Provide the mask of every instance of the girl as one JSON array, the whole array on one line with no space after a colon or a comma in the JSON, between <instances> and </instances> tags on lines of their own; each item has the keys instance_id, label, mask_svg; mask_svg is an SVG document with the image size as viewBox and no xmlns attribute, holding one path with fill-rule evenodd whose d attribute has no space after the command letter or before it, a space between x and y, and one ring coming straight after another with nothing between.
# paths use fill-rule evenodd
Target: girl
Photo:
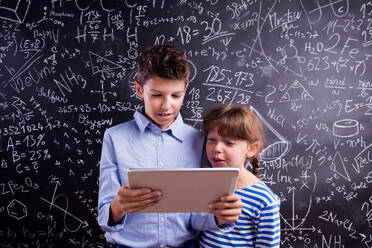
<instances>
[{"instance_id":1,"label":"girl","mask_svg":"<svg viewBox=\"0 0 372 248\"><path fill-rule=\"evenodd\" d=\"M232 231L225 233L217 231L205 231L200 236L200 247L280 247L280 218L279 214L280 200L259 178L258 172L259 168L259 153L263 145L264 133L263 126L259 118L246 107L228 105L230 106L221 106L213 109L205 116L203 124L203 130L207 135L206 150L207 156L209 161L213 167L235 167L240 169L239 176L235 193L239 195L243 204L243 208L240 217ZM245 165L249 161L253 168L252 172L247 169Z\"/></svg>"}]
</instances>

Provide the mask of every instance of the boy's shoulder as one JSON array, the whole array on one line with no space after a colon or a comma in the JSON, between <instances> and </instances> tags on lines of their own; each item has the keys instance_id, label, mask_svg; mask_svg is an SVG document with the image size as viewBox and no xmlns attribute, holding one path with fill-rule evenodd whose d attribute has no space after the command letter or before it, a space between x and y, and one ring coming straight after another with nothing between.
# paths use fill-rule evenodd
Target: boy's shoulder
<instances>
[{"instance_id":1,"label":"boy's shoulder","mask_svg":"<svg viewBox=\"0 0 372 248\"><path fill-rule=\"evenodd\" d=\"M188 124L184 123L183 124L183 130L184 134L186 134L191 137L199 138L200 139L204 139L204 135L202 131Z\"/></svg>"},{"instance_id":2,"label":"boy's shoulder","mask_svg":"<svg viewBox=\"0 0 372 248\"><path fill-rule=\"evenodd\" d=\"M105 132L108 134L124 133L122 132L124 131L132 131L136 128L136 124L134 119L132 119L113 126L108 128Z\"/></svg>"}]
</instances>

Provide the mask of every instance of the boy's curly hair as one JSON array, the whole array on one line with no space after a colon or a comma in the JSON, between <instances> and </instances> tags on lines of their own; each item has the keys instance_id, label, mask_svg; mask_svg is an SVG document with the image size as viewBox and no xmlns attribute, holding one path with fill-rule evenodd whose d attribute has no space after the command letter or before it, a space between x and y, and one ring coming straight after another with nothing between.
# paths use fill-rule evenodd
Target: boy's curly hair
<instances>
[{"instance_id":1,"label":"boy's curly hair","mask_svg":"<svg viewBox=\"0 0 372 248\"><path fill-rule=\"evenodd\" d=\"M167 79L175 79L184 80L186 84L188 80L190 75L190 70L188 62L185 55L179 50L174 47L166 45L153 45L148 47L140 54L137 65L138 69L137 74L137 81L143 86L146 80L156 76Z\"/></svg>"}]
</instances>

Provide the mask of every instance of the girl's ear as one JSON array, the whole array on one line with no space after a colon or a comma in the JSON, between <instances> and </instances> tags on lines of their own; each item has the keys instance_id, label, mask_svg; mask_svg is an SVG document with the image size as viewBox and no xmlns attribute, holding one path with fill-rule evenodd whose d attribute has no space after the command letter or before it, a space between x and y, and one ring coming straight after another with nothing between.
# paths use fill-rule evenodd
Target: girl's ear
<instances>
[{"instance_id":1,"label":"girl's ear","mask_svg":"<svg viewBox=\"0 0 372 248\"><path fill-rule=\"evenodd\" d=\"M248 144L248 148L246 156L248 157L246 158L251 158L259 151L260 147L260 146L257 142L253 142L255 143Z\"/></svg>"},{"instance_id":2,"label":"girl's ear","mask_svg":"<svg viewBox=\"0 0 372 248\"><path fill-rule=\"evenodd\" d=\"M143 98L144 97L143 94L143 88L140 83L139 84L136 80L134 83L134 84L136 91L136 93L139 98Z\"/></svg>"}]
</instances>

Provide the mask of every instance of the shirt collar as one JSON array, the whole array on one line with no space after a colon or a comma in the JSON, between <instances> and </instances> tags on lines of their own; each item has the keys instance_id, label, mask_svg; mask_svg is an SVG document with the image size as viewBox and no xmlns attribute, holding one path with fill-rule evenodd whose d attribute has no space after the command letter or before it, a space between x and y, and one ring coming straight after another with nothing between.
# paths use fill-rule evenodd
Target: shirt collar
<instances>
[{"instance_id":1,"label":"shirt collar","mask_svg":"<svg viewBox=\"0 0 372 248\"><path fill-rule=\"evenodd\" d=\"M179 113L176 119L171 125L168 129L164 130L161 131L166 132L181 142L183 142L184 138L184 134L187 132L184 132L184 125L185 125L182 118L181 113ZM152 126L159 129L160 130L156 125L152 123L152 121L145 116L142 112L138 111L137 110L134 114L134 119L141 132L144 132L146 128L153 128L150 126Z\"/></svg>"}]
</instances>

